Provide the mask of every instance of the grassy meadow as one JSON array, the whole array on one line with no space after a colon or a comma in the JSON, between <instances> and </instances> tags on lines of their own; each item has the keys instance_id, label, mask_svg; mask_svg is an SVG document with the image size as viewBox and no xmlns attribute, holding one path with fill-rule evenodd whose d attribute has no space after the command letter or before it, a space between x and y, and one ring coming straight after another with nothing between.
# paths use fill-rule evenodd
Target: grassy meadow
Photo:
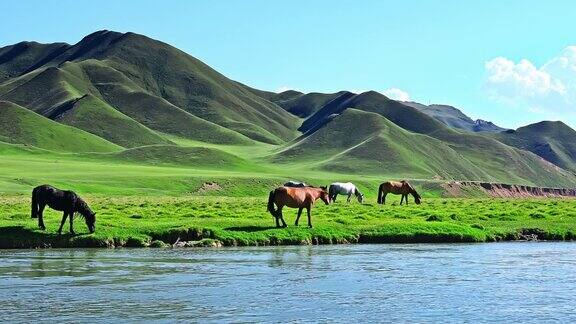
<instances>
[{"instance_id":1,"label":"grassy meadow","mask_svg":"<svg viewBox=\"0 0 576 324\"><path fill-rule=\"evenodd\" d=\"M575 131L560 123L545 123L496 135L457 130L434 117L372 90L359 94L343 91L334 94L287 92L277 93L255 89L227 78L197 59L165 43L141 35L102 30L88 35L75 45L23 43L0 48L0 56L7 58L0 69L0 247L137 246L160 246L184 241L191 245L240 245L366 242L475 242L525 238L574 239L574 208L571 200L489 200L483 191L465 193L469 199L443 199L442 182L453 179L568 188L576 185ZM270 228L275 223L265 209L268 192L288 180L303 181L316 186L352 181L366 194L367 203L319 205L313 210L315 228ZM92 235L55 235L61 214L46 210L48 231L40 232L29 215L31 189L43 183L74 191L87 200L97 214L97 232ZM422 206L375 205L376 191L381 181L409 179L424 198ZM296 210L286 210L287 219L292 223ZM76 221L77 232L84 227L80 218ZM453 107L450 114L467 117ZM401 197L388 198L397 203Z\"/></svg>"},{"instance_id":2,"label":"grassy meadow","mask_svg":"<svg viewBox=\"0 0 576 324\"><path fill-rule=\"evenodd\" d=\"M339 201L331 205L317 204L312 213L313 229L307 228L305 211L298 227L294 226L297 209L284 208L284 216L289 226L285 228L275 228L273 218L266 210L266 197L243 197L191 196L181 197L151 196L147 197L125 196L114 197L86 196L97 213L96 234L89 234L82 218L75 218L76 236L56 234L62 213L46 209L45 214L46 231L37 230L37 220L30 218L29 198L24 196L3 197L0 201L0 248L56 247L143 247L147 246L156 247L171 245L178 242L185 246L214 246L353 243L420 242L481 242L505 240L531 239L568 240L576 239L576 204L571 200L533 199L529 200L428 198L420 205L413 204L400 206L398 197L389 200L388 205L377 205L372 198L364 203ZM63 234L68 232L69 224L65 223Z\"/></svg>"},{"instance_id":3,"label":"grassy meadow","mask_svg":"<svg viewBox=\"0 0 576 324\"><path fill-rule=\"evenodd\" d=\"M354 175L347 176L316 170L309 164L281 165L266 162L266 155L277 147L264 145L251 147L225 146L205 147L195 151L193 163L170 156L170 163L155 159L159 156L141 154L137 151L105 154L67 154L40 150L35 148L3 144L0 148L3 158L0 163L0 248L67 247L151 247L170 246L177 242L181 246L208 246L410 242L479 242L536 238L541 239L568 240L576 239L576 205L573 200L549 199L515 200L495 199L479 196L475 198L442 198L440 186L433 181L412 180L424 198L422 205L416 205L398 206L400 196L389 195L385 206L375 204L378 184L386 179L396 179L392 175L377 177ZM275 229L273 217L266 211L267 193L288 179L302 180L317 185L325 185L335 181L354 181L366 195L364 204L348 203L341 197L337 203L327 206L319 201L312 212L313 229L308 229L305 212L298 227L294 226L297 209L285 208L284 213L289 228ZM76 236L56 234L62 213L45 209L46 232L37 229L37 220L30 218L30 190L43 182L63 188L71 188L85 198L97 214L96 233L89 234L82 218L75 219ZM202 159L197 157L210 148L222 153L216 156L210 152ZM179 155L183 147L176 150L161 151ZM190 142L185 148L198 149ZM228 154L236 157L229 161ZM63 229L68 232L68 222Z\"/></svg>"}]
</instances>

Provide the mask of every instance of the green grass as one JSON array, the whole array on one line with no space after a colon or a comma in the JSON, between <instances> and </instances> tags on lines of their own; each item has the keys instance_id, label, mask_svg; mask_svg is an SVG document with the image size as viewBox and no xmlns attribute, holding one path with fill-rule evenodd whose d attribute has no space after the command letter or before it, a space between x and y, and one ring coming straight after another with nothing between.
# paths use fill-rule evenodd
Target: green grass
<instances>
[{"instance_id":1,"label":"green grass","mask_svg":"<svg viewBox=\"0 0 576 324\"><path fill-rule=\"evenodd\" d=\"M0 246L160 246L173 243L177 238L193 240L195 245L243 245L360 242L471 242L518 238L523 231L554 239L573 239L572 206L566 201L437 200L443 193L439 179L478 180L555 187L574 187L576 176L516 147L539 152L514 142L508 146L490 137L451 130L432 117L376 93L301 94L293 91L277 94L253 89L229 79L198 60L166 44L140 35L99 31L74 45L25 43L0 49L0 55L14 55L0 69ZM314 209L316 228L270 229L273 221L264 208L268 191L290 179L317 185L353 181L371 202L375 201L376 189L382 181L410 178L425 199L423 206L336 205ZM38 232L28 214L28 197L33 187L46 183L75 191L93 203L100 216L96 235L58 236L54 232L58 220L55 212L48 212L50 232ZM555 140L550 144L558 159L552 161L573 171L571 145ZM539 129L530 131L542 136L529 139L531 143L575 135L557 124L545 124L551 128L545 133ZM312 129L320 124L324 126L307 138L297 129ZM469 192L470 196L481 196L482 192Z\"/></svg>"},{"instance_id":2,"label":"green grass","mask_svg":"<svg viewBox=\"0 0 576 324\"><path fill-rule=\"evenodd\" d=\"M396 199L389 199L391 203L383 206L370 202L364 204L339 202L328 206L321 204L314 206L312 218L314 228L308 229L305 214L299 227L294 226L296 209L286 208L284 212L288 227L277 229L271 216L266 210L266 197L115 197L87 196L86 198L97 213L97 230L95 234L88 234L83 220L79 218L75 221L76 236L55 234L62 214L51 210L45 212L46 231L39 231L36 227L36 220L30 218L28 196L3 197L0 201L0 248L27 247L68 247L161 246L179 241L190 241L189 245L270 245L293 244L372 243L397 242L479 242L523 239L525 235L536 234L540 239L561 240L576 239L576 206L572 200L558 200L442 199L428 198L420 205L399 206ZM68 222L63 229L68 232Z\"/></svg>"},{"instance_id":3,"label":"green grass","mask_svg":"<svg viewBox=\"0 0 576 324\"><path fill-rule=\"evenodd\" d=\"M111 107L106 103L93 95L88 94L78 99L74 99L70 111L57 121L89 132L116 144L128 148L147 145L162 144L168 144L170 142L157 133Z\"/></svg>"},{"instance_id":4,"label":"green grass","mask_svg":"<svg viewBox=\"0 0 576 324\"><path fill-rule=\"evenodd\" d=\"M275 156L271 157L272 162L298 165L302 167L345 174L378 174L384 176L431 179L436 178L446 179L492 181L511 183L520 183L544 186L563 186L572 187L576 179L573 174L558 168L531 153L513 148L485 136L473 134L466 134L440 127L434 136L409 132L376 113L363 111L359 109L346 109L343 113L309 136L300 138L288 144Z\"/></svg>"},{"instance_id":5,"label":"green grass","mask_svg":"<svg viewBox=\"0 0 576 324\"><path fill-rule=\"evenodd\" d=\"M2 122L2 127L0 127L0 141L25 144L45 149L57 151L90 152L112 152L121 150L121 147L92 134L76 128L60 124L27 109L12 103L4 101L0 101L0 119Z\"/></svg>"},{"instance_id":6,"label":"green grass","mask_svg":"<svg viewBox=\"0 0 576 324\"><path fill-rule=\"evenodd\" d=\"M554 122L548 121L544 121L538 123L532 124L513 130L490 135L508 145L533 152L546 160L567 170L574 172L576 171L576 164L573 159L576 155L576 131L559 121Z\"/></svg>"},{"instance_id":7,"label":"green grass","mask_svg":"<svg viewBox=\"0 0 576 324\"><path fill-rule=\"evenodd\" d=\"M45 149L70 153L128 150L115 155L71 156L74 161L129 164L176 166L182 171L204 169L209 165L232 172L244 171L264 173L257 177L313 177L321 179L375 177L489 181L552 187L574 187L576 175L544 161L535 154L506 145L491 137L456 131L424 113L372 91L356 95L345 91L332 94L288 92L276 94L251 88L229 79L193 57L164 43L137 34L100 31L88 36L75 45L23 43L18 51L12 51L13 47L0 48L0 52L11 51L14 57L0 67L0 98L47 117L43 119L20 108L21 113L2 116L4 131L0 130L0 141L30 145ZM558 155L557 163L570 169L572 147L554 142L550 145ZM173 144L186 147L208 147L215 150L193 152L185 148L155 146ZM298 129L308 130L323 125L316 133L304 138ZM61 123L75 127L62 128ZM144 183L150 180L143 174Z\"/></svg>"}]
</instances>

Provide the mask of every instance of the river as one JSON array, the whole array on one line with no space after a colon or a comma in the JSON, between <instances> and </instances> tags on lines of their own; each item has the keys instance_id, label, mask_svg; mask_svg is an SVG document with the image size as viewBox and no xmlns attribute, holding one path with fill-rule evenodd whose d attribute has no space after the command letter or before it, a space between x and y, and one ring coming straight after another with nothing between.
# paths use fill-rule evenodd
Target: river
<instances>
[{"instance_id":1,"label":"river","mask_svg":"<svg viewBox=\"0 0 576 324\"><path fill-rule=\"evenodd\" d=\"M516 242L515 243L298 246L195 249L86 249L0 250L0 320L29 322L41 320L60 321L172 321L176 320L206 322L318 321L337 322L362 321L377 322L388 321L431 322L437 321L466 322L512 321L516 322L575 321L576 289L576 242Z\"/></svg>"}]
</instances>

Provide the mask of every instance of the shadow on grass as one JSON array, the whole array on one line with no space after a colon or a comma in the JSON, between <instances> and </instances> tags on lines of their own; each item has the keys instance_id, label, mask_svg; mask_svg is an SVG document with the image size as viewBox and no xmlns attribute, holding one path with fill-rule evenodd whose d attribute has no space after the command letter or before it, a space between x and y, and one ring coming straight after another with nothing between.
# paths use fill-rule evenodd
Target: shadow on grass
<instances>
[{"instance_id":1,"label":"shadow on grass","mask_svg":"<svg viewBox=\"0 0 576 324\"><path fill-rule=\"evenodd\" d=\"M36 248L59 247L91 247L102 246L102 242L97 242L97 240L90 235L64 233L60 234L52 232L35 230L21 226L8 226L4 227L0 227L0 248Z\"/></svg>"},{"instance_id":2,"label":"shadow on grass","mask_svg":"<svg viewBox=\"0 0 576 324\"><path fill-rule=\"evenodd\" d=\"M264 231L266 230L275 229L278 227L272 226L239 226L235 227L232 227L224 228L224 230L230 231L234 231L253 232Z\"/></svg>"}]
</instances>

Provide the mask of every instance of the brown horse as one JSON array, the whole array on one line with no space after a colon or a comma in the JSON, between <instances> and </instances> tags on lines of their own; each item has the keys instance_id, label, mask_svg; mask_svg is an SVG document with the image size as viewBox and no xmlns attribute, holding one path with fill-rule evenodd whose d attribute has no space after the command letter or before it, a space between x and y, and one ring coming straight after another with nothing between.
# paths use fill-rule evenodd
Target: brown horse
<instances>
[{"instance_id":1,"label":"brown horse","mask_svg":"<svg viewBox=\"0 0 576 324\"><path fill-rule=\"evenodd\" d=\"M327 205L331 202L326 187L280 187L270 192L268 203L268 211L275 217L276 227L286 227L287 225L283 219L282 208L285 206L293 208L298 208L298 215L295 222L295 226L298 226L298 222L303 209L306 208L308 217L308 226L312 229L311 216L311 208L316 200L321 199ZM276 205L278 209L276 211L274 205ZM280 221L282 222L282 226L280 225Z\"/></svg>"},{"instance_id":2,"label":"brown horse","mask_svg":"<svg viewBox=\"0 0 576 324\"><path fill-rule=\"evenodd\" d=\"M401 206L404 199L408 205L408 194L410 194L414 197L416 205L421 203L421 197L412 186L407 181L403 180L399 182L394 181L390 181L382 183L379 187L378 198L378 204L384 204L386 195L389 193L402 195L400 204Z\"/></svg>"}]
</instances>

